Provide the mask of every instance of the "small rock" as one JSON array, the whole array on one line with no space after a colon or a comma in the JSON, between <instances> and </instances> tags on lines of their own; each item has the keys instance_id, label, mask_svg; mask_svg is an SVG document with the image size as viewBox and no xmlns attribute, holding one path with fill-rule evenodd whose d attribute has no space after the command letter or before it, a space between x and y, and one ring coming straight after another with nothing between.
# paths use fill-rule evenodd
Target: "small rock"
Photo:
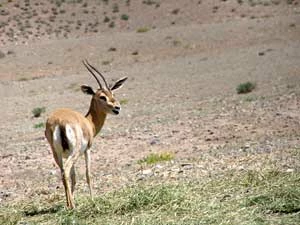
<instances>
[{"instance_id":1,"label":"small rock","mask_svg":"<svg viewBox=\"0 0 300 225\"><path fill-rule=\"evenodd\" d=\"M193 164L189 163L182 163L181 166L183 169L188 170L189 170L193 168Z\"/></svg>"},{"instance_id":2,"label":"small rock","mask_svg":"<svg viewBox=\"0 0 300 225\"><path fill-rule=\"evenodd\" d=\"M111 47L107 50L110 51L115 51L118 50L114 47Z\"/></svg>"},{"instance_id":3,"label":"small rock","mask_svg":"<svg viewBox=\"0 0 300 225\"><path fill-rule=\"evenodd\" d=\"M11 50L8 50L7 53L7 55L11 55L15 54L15 52Z\"/></svg>"},{"instance_id":4,"label":"small rock","mask_svg":"<svg viewBox=\"0 0 300 225\"><path fill-rule=\"evenodd\" d=\"M150 145L152 145L159 144L160 140L158 138L154 138L154 139L150 141Z\"/></svg>"},{"instance_id":5,"label":"small rock","mask_svg":"<svg viewBox=\"0 0 300 225\"><path fill-rule=\"evenodd\" d=\"M155 169L159 169L158 170L163 168L165 167L159 164L157 164L156 166L155 164Z\"/></svg>"},{"instance_id":6,"label":"small rock","mask_svg":"<svg viewBox=\"0 0 300 225\"><path fill-rule=\"evenodd\" d=\"M51 170L49 171L50 175L56 175L56 170Z\"/></svg>"},{"instance_id":7,"label":"small rock","mask_svg":"<svg viewBox=\"0 0 300 225\"><path fill-rule=\"evenodd\" d=\"M143 170L142 173L144 175L149 176L153 175L153 171L150 169L146 169L148 170Z\"/></svg>"},{"instance_id":8,"label":"small rock","mask_svg":"<svg viewBox=\"0 0 300 225\"><path fill-rule=\"evenodd\" d=\"M11 192L5 191L0 191L0 199L5 199L11 196L13 194Z\"/></svg>"}]
</instances>

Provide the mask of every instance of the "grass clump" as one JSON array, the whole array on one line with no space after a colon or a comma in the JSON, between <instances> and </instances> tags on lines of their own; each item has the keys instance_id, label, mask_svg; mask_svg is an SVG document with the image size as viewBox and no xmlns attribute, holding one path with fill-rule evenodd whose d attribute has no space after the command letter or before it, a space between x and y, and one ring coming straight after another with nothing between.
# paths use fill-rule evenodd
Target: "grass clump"
<instances>
[{"instance_id":1,"label":"grass clump","mask_svg":"<svg viewBox=\"0 0 300 225\"><path fill-rule=\"evenodd\" d=\"M147 27L141 27L137 29L137 33L144 33L149 31L150 29Z\"/></svg>"},{"instance_id":2,"label":"grass clump","mask_svg":"<svg viewBox=\"0 0 300 225\"><path fill-rule=\"evenodd\" d=\"M243 94L248 93L255 89L256 85L255 83L251 82L244 82L246 83L242 83L237 86L236 90L238 94Z\"/></svg>"},{"instance_id":3,"label":"grass clump","mask_svg":"<svg viewBox=\"0 0 300 225\"><path fill-rule=\"evenodd\" d=\"M46 125L42 122L36 124L35 123L34 128L38 129L39 128L44 128L45 126Z\"/></svg>"},{"instance_id":4,"label":"grass clump","mask_svg":"<svg viewBox=\"0 0 300 225\"><path fill-rule=\"evenodd\" d=\"M140 160L138 160L138 164L142 164L144 163L150 165L150 164L154 164L165 161L169 161L174 159L174 154L169 152L165 152L163 153L152 153Z\"/></svg>"},{"instance_id":5,"label":"grass clump","mask_svg":"<svg viewBox=\"0 0 300 225\"><path fill-rule=\"evenodd\" d=\"M121 105L125 105L130 101L127 99L121 99L120 102Z\"/></svg>"},{"instance_id":6,"label":"grass clump","mask_svg":"<svg viewBox=\"0 0 300 225\"><path fill-rule=\"evenodd\" d=\"M37 107L32 110L33 117L37 117L35 118L42 116L40 115L46 111L46 108L44 107Z\"/></svg>"}]
</instances>

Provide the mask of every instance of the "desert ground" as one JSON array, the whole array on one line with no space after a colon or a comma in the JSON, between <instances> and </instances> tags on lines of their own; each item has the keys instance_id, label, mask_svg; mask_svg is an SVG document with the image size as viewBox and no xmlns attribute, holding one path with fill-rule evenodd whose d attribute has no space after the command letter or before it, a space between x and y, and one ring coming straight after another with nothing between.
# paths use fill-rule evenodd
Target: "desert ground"
<instances>
[{"instance_id":1,"label":"desert ground","mask_svg":"<svg viewBox=\"0 0 300 225\"><path fill-rule=\"evenodd\" d=\"M0 162L0 206L55 193L64 196L59 170L53 159L50 148L44 136L44 123L52 111L61 107L71 108L85 114L89 108L90 97L80 92L80 85L87 84L97 88L96 82L81 63L84 58L104 73L110 83L124 76L129 76L123 88L115 93L123 107L119 116L109 116L100 134L95 138L92 148L92 169L94 192L98 195L136 183L148 181L155 183L195 180L213 176L219 176L229 171L258 171L271 168L290 173L300 173L299 146L300 126L300 3L296 0L179 0L155 0L151 1L133 0L123 1L111 0L103 1L89 0L41 1L35 0L15 1L3 0L0 5ZM76 164L78 179L76 195L88 194L83 156ZM167 153L174 156L172 160L152 165L142 165L138 162L152 153ZM249 81L255 83L255 90L246 94L238 94L236 89L239 84ZM34 117L32 111L39 107L45 110L39 117Z\"/></svg>"}]
</instances>

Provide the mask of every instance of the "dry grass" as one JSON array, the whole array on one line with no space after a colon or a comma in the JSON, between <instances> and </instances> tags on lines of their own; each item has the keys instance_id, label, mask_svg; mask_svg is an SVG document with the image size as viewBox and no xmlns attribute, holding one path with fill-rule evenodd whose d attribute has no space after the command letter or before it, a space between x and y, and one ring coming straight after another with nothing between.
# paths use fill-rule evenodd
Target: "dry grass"
<instances>
[{"instance_id":1,"label":"dry grass","mask_svg":"<svg viewBox=\"0 0 300 225\"><path fill-rule=\"evenodd\" d=\"M240 224L298 224L300 219L300 173L289 173L273 170L264 172L250 171L240 172L234 171L221 177L208 178L200 181L182 182L177 182L170 184L163 184L152 186L146 183L112 192L96 198L93 202L87 197L77 199L77 210L66 210L64 206L64 200L62 196L51 195L43 198L34 199L30 202L20 202L2 207L0 215L0 224L126 224Z\"/></svg>"}]
</instances>

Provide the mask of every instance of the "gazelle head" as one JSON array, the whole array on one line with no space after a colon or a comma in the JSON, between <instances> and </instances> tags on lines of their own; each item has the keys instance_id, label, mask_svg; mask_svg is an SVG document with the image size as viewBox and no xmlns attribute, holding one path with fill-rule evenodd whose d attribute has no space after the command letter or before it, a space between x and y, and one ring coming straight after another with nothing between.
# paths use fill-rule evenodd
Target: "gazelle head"
<instances>
[{"instance_id":1,"label":"gazelle head","mask_svg":"<svg viewBox=\"0 0 300 225\"><path fill-rule=\"evenodd\" d=\"M117 81L113 85L109 86L106 81L104 77L96 68L89 64L87 60L86 60L82 62L88 70L93 76L96 80L99 86L98 90L94 91L92 87L85 85L81 85L81 90L86 94L92 95L92 99L91 103L97 112L110 113L108 114L118 115L120 111L121 107L119 102L118 102L114 96L113 92L121 87L122 87L123 83L127 80L127 77L122 78ZM94 72L95 72L101 77L103 81L105 86L103 86Z\"/></svg>"}]
</instances>

